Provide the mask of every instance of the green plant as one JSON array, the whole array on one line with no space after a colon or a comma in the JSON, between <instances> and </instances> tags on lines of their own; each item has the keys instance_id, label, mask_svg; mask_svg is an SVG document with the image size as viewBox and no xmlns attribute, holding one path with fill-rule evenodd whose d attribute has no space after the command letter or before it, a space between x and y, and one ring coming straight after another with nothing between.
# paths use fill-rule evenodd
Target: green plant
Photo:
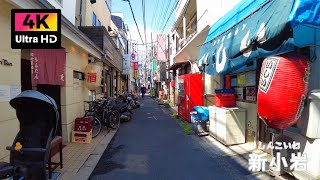
<instances>
[{"instance_id":1,"label":"green plant","mask_svg":"<svg viewBox=\"0 0 320 180\"><path fill-rule=\"evenodd\" d=\"M194 132L189 124L183 121L181 121L180 124L180 126L184 132L188 135L193 135L194 133Z\"/></svg>"},{"instance_id":2,"label":"green plant","mask_svg":"<svg viewBox=\"0 0 320 180\"><path fill-rule=\"evenodd\" d=\"M194 132L191 127L189 123L186 122L182 119L181 119L177 113L171 113L171 117L174 119L176 123L178 123L182 130L188 135L193 135L194 133Z\"/></svg>"}]
</instances>

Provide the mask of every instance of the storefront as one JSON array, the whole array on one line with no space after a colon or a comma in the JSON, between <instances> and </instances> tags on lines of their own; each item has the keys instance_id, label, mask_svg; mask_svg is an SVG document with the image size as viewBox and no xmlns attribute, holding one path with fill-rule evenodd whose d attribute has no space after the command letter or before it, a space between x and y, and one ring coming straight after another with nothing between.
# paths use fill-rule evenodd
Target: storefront
<instances>
[{"instance_id":1,"label":"storefront","mask_svg":"<svg viewBox=\"0 0 320 180\"><path fill-rule=\"evenodd\" d=\"M197 62L198 66L203 69L206 74L221 80L220 84L221 88L232 89L236 91L236 106L246 110L245 134L245 142L256 147L260 143L269 143L271 140L271 134L267 131L265 123L259 119L257 112L257 95L262 61L267 57L284 54L292 52L302 55L311 62L311 78L309 84L309 91L320 88L320 83L313 80L320 78L318 71L319 71L318 46L320 43L320 23L318 19L319 11L316 10L320 3L309 0L289 0L287 1L277 0L268 1L268 0L251 1L242 1L212 26L204 43L200 51ZM308 174L308 177L316 177L320 175L319 154L315 147L319 145L320 137L313 137L313 144L305 140L309 138L302 130L303 124L309 124L305 120L301 120L298 124L285 130L284 134L301 143L306 145L301 151L311 157L308 162L308 170L302 173ZM301 176L301 172L294 172L297 177ZM214 89L209 89L210 92L214 92ZM265 151L270 153L270 149ZM300 130L301 134L296 132Z\"/></svg>"},{"instance_id":2,"label":"storefront","mask_svg":"<svg viewBox=\"0 0 320 180\"><path fill-rule=\"evenodd\" d=\"M1 114L0 119L0 147L5 147L11 144L19 128L19 122L16 117L15 111L9 104L10 100L22 91L32 89L46 93L53 97L59 106L60 115L61 115L58 134L62 135L65 142L70 141L71 132L76 117L80 117L84 115L84 101L89 99L89 92L84 85L84 70L91 56L100 59L102 52L72 24L64 17L62 17L62 30L61 49L33 50L21 49L11 49L11 36L3 36L0 45L0 110ZM11 9L22 8L33 8L22 3L23 7L18 7L5 1L0 1L0 33L10 35L11 31ZM9 157L9 151L6 151L5 148L0 148L0 159L5 160Z\"/></svg>"}]
</instances>

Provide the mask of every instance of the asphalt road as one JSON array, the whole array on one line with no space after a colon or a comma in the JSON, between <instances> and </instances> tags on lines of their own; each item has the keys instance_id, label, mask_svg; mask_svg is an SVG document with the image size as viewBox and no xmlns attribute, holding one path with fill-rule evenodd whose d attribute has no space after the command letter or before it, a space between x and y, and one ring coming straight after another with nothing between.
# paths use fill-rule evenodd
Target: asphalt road
<instances>
[{"instance_id":1,"label":"asphalt road","mask_svg":"<svg viewBox=\"0 0 320 180\"><path fill-rule=\"evenodd\" d=\"M204 179L208 180L215 179L248 179L248 174L250 174L243 165L239 164L231 158L227 156L222 156L217 153L206 150L199 140L199 137L192 135L186 135L175 121L164 110L165 108L158 105L155 101L146 96L141 102L141 108L134 110L134 116L131 122L121 124L121 126L114 138L109 145L90 177L93 180L99 179L122 180L183 180Z\"/></svg>"}]
</instances>

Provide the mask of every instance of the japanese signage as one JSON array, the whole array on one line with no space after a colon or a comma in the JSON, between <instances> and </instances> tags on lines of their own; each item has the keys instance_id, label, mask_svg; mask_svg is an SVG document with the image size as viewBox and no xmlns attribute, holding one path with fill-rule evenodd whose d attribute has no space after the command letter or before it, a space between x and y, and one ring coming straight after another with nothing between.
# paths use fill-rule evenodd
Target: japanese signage
<instances>
[{"instance_id":1,"label":"japanese signage","mask_svg":"<svg viewBox=\"0 0 320 180\"><path fill-rule=\"evenodd\" d=\"M259 89L265 93L269 92L268 91L274 76L276 70L279 62L279 59L277 58L271 57L273 58L268 58L263 64L262 71L260 76L260 80Z\"/></svg>"},{"instance_id":2,"label":"japanese signage","mask_svg":"<svg viewBox=\"0 0 320 180\"><path fill-rule=\"evenodd\" d=\"M134 78L140 77L139 76L139 71L138 70L134 70Z\"/></svg>"},{"instance_id":3,"label":"japanese signage","mask_svg":"<svg viewBox=\"0 0 320 180\"><path fill-rule=\"evenodd\" d=\"M97 81L97 73L87 73L86 83L87 82L92 83L96 83Z\"/></svg>"},{"instance_id":4,"label":"japanese signage","mask_svg":"<svg viewBox=\"0 0 320 180\"><path fill-rule=\"evenodd\" d=\"M152 61L152 72L157 72L157 62L154 58Z\"/></svg>"},{"instance_id":5,"label":"japanese signage","mask_svg":"<svg viewBox=\"0 0 320 180\"><path fill-rule=\"evenodd\" d=\"M157 60L162 61L167 61L166 54L166 35L164 34L160 34L158 35L157 36L157 48L156 46L157 54Z\"/></svg>"},{"instance_id":6,"label":"japanese signage","mask_svg":"<svg viewBox=\"0 0 320 180\"><path fill-rule=\"evenodd\" d=\"M134 70L138 70L138 62L132 62L131 64L134 69Z\"/></svg>"},{"instance_id":7,"label":"japanese signage","mask_svg":"<svg viewBox=\"0 0 320 180\"><path fill-rule=\"evenodd\" d=\"M14 49L57 49L61 48L61 9L12 9L11 12L11 48Z\"/></svg>"},{"instance_id":8,"label":"japanese signage","mask_svg":"<svg viewBox=\"0 0 320 180\"><path fill-rule=\"evenodd\" d=\"M123 69L122 74L129 75L130 73L130 56L128 55L124 55L123 62Z\"/></svg>"},{"instance_id":9,"label":"japanese signage","mask_svg":"<svg viewBox=\"0 0 320 180\"><path fill-rule=\"evenodd\" d=\"M97 89L97 88L101 86L101 84L102 68L99 64L91 63L92 64L88 64L85 69L85 85L89 90L93 91Z\"/></svg>"},{"instance_id":10,"label":"japanese signage","mask_svg":"<svg viewBox=\"0 0 320 180\"><path fill-rule=\"evenodd\" d=\"M32 84L40 84L61 85L65 85L65 77L66 53L64 49L31 49L30 51L31 73L32 80Z\"/></svg>"}]
</instances>

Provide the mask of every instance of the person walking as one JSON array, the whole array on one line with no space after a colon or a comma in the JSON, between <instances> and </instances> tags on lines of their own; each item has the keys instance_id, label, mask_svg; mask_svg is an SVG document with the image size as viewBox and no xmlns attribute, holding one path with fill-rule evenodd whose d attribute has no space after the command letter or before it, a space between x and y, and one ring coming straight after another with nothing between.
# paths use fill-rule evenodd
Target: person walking
<instances>
[{"instance_id":1,"label":"person walking","mask_svg":"<svg viewBox=\"0 0 320 180\"><path fill-rule=\"evenodd\" d=\"M143 85L141 88L142 98L144 98L144 94L146 93L146 87Z\"/></svg>"}]
</instances>

